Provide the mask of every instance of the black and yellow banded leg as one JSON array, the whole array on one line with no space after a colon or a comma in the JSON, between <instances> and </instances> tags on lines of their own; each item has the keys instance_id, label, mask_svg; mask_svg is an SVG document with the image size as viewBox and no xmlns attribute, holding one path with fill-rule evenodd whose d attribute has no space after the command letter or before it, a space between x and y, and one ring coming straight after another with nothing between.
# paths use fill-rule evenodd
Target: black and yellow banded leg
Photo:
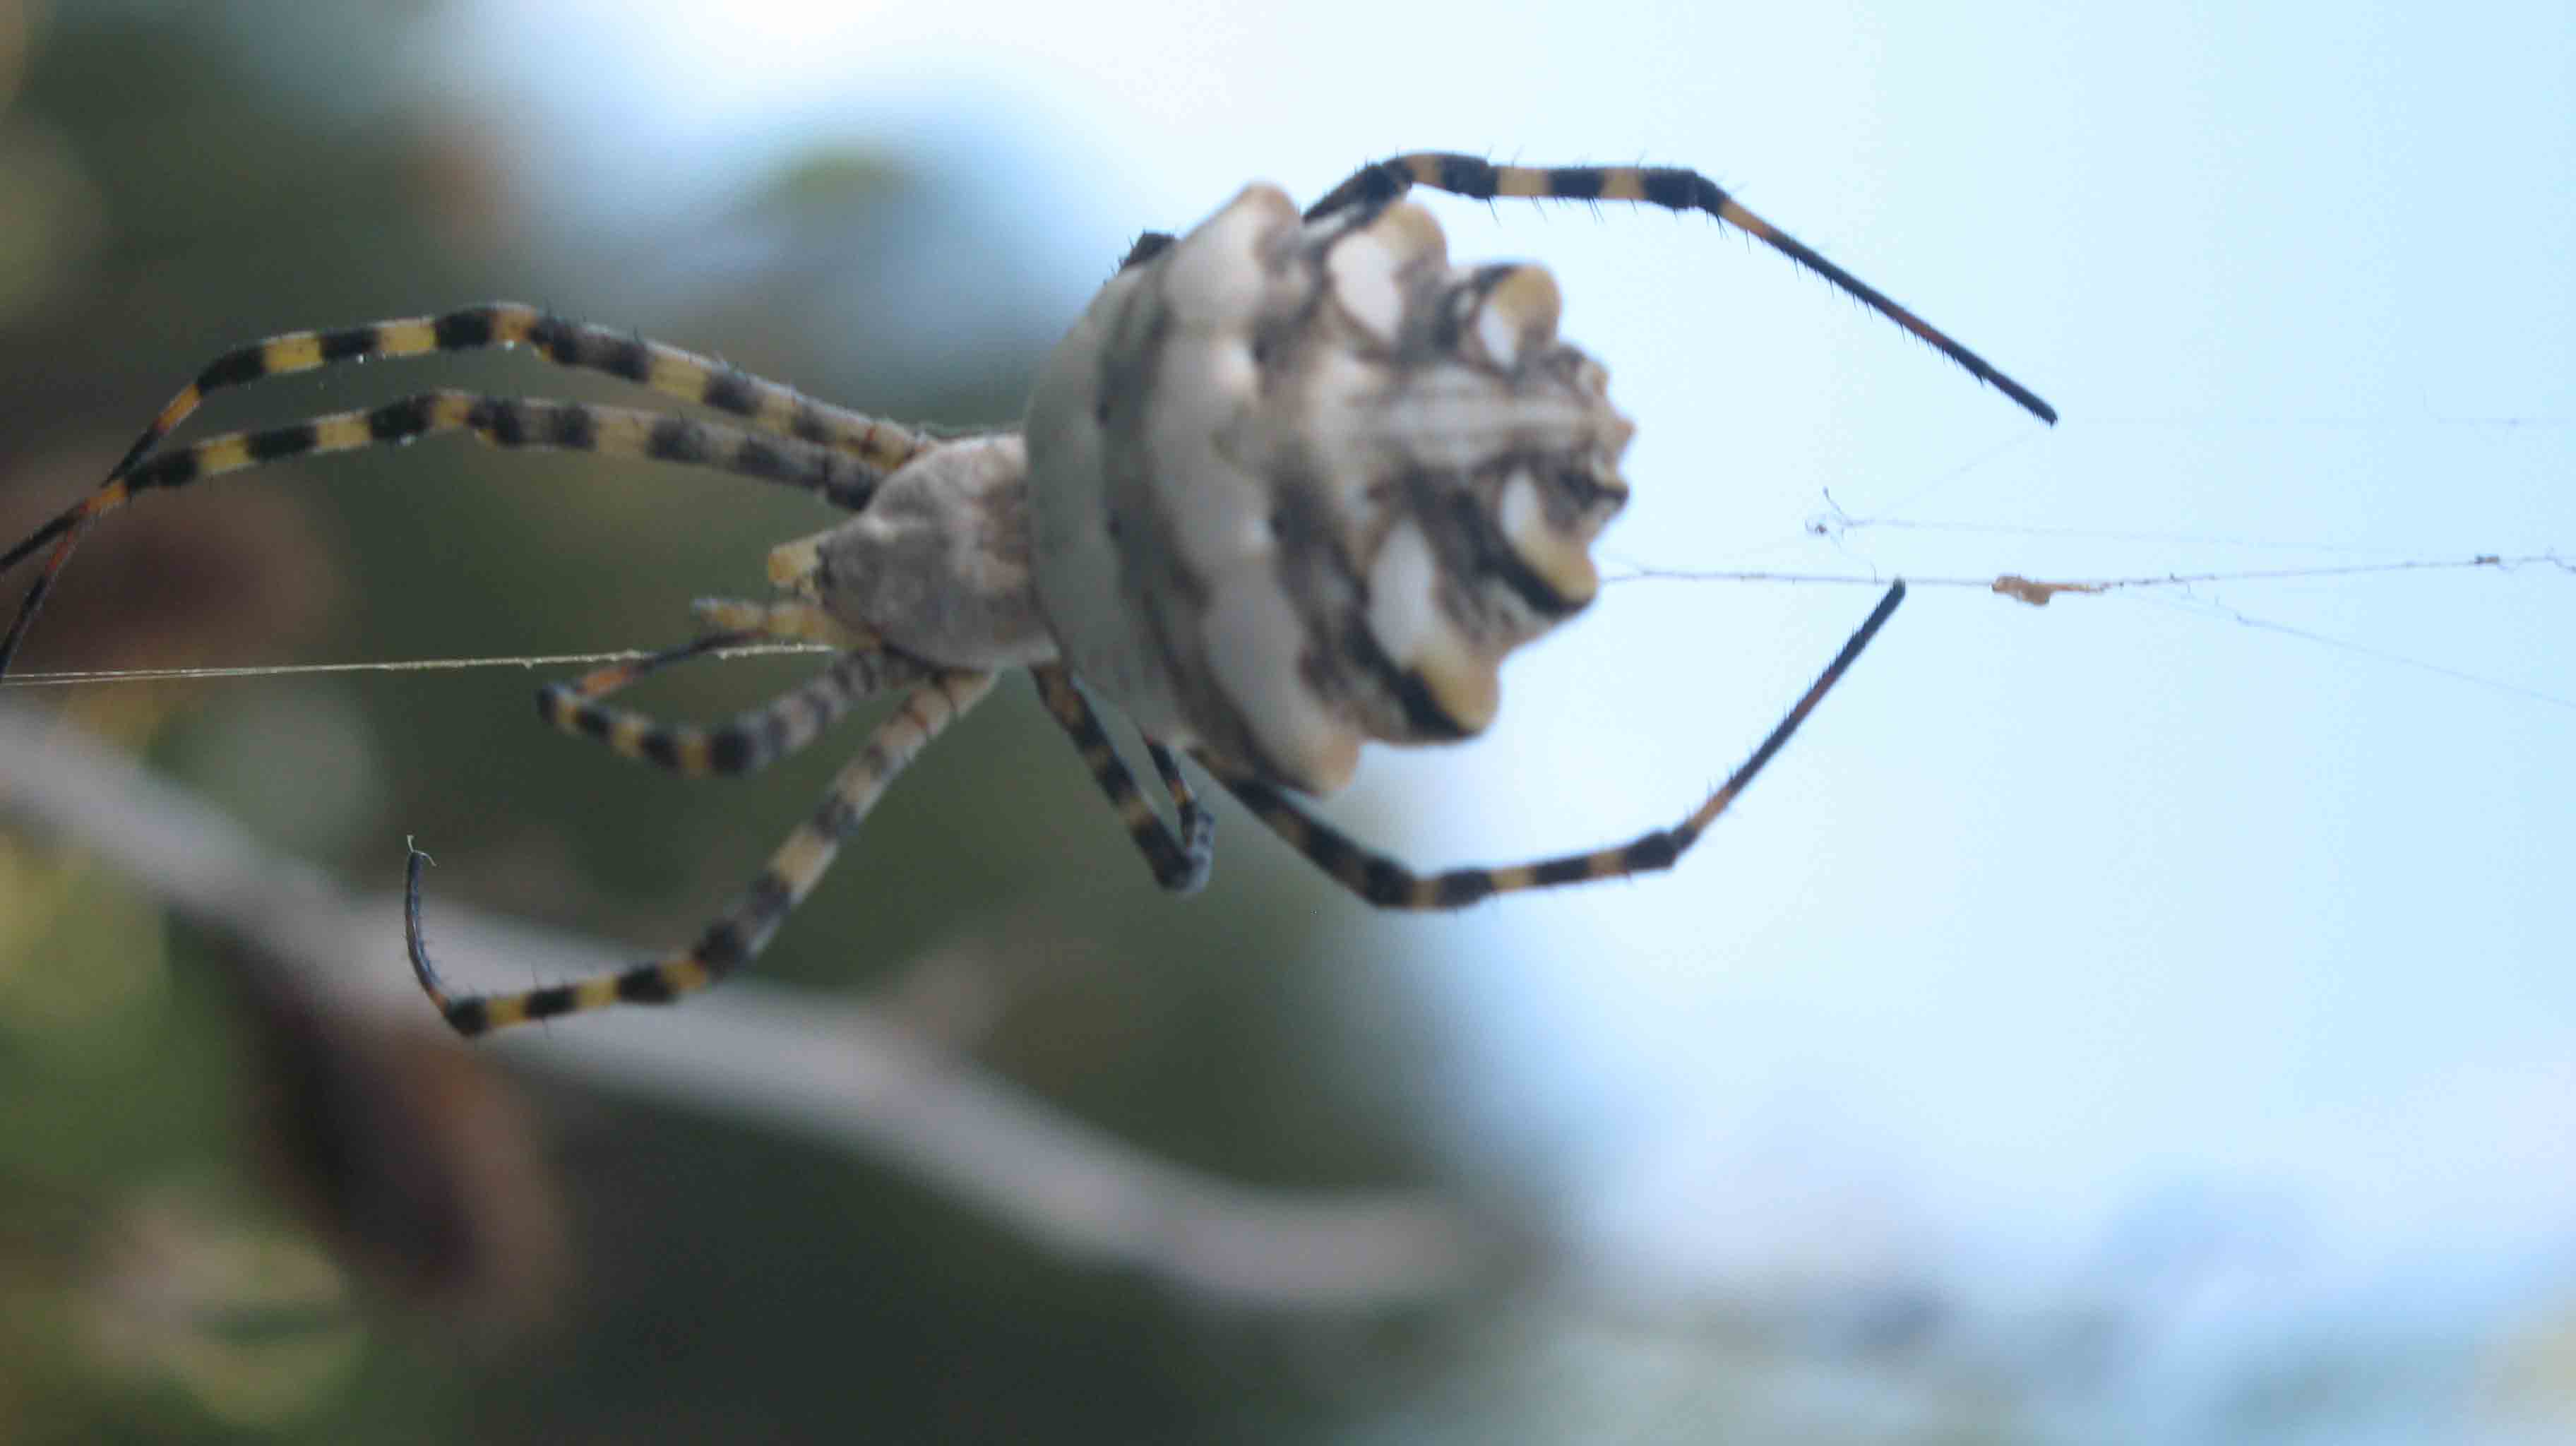
<instances>
[{"instance_id":1,"label":"black and yellow banded leg","mask_svg":"<svg viewBox=\"0 0 2576 1446\"><path fill-rule=\"evenodd\" d=\"M819 603L805 599L744 600L702 597L691 604L692 612L704 623L719 630L744 632L762 640L819 643L846 652L882 646L883 640L872 631L852 626L831 615Z\"/></svg>"},{"instance_id":2,"label":"black and yellow banded leg","mask_svg":"<svg viewBox=\"0 0 2576 1446\"><path fill-rule=\"evenodd\" d=\"M606 706L595 701L669 665L759 640L764 634L744 631L712 634L641 660L610 665L571 681L549 684L536 694L539 716L562 732L604 743L614 752L687 777L744 777L758 772L810 744L860 701L926 677L932 668L907 655L880 648L845 653L815 677L771 701L712 728L663 724L628 710Z\"/></svg>"},{"instance_id":3,"label":"black and yellow banded leg","mask_svg":"<svg viewBox=\"0 0 2576 1446\"><path fill-rule=\"evenodd\" d=\"M673 665L757 642L762 635L746 629L710 633L686 643L639 658L619 661L601 667L572 680L545 684L538 692L540 712L562 726L545 701L550 697L561 698L566 706L609 696Z\"/></svg>"},{"instance_id":4,"label":"black and yellow banded leg","mask_svg":"<svg viewBox=\"0 0 2576 1446\"><path fill-rule=\"evenodd\" d=\"M41 609L52 586L74 549L96 520L98 512L76 508L67 520L63 517L7 555L12 564L50 537L58 539L23 599L21 607L4 634L0 634L0 679L6 676L10 663Z\"/></svg>"},{"instance_id":5,"label":"black and yellow banded leg","mask_svg":"<svg viewBox=\"0 0 2576 1446\"><path fill-rule=\"evenodd\" d=\"M862 507L878 479L873 470L845 455L815 444L749 432L729 425L629 408L441 390L417 394L373 409L337 413L261 430L227 434L163 451L89 495L0 556L0 572L19 563L50 540L55 542L7 636L0 638L0 677L80 536L99 518L145 491L175 489L208 478L303 456L409 444L423 437L463 432L495 447L552 449L672 462L746 476L813 493L845 507Z\"/></svg>"},{"instance_id":6,"label":"black and yellow banded leg","mask_svg":"<svg viewBox=\"0 0 2576 1446\"><path fill-rule=\"evenodd\" d=\"M1517 198L1640 202L1680 212L1698 211L1738 227L1908 331L2045 422L2054 424L2058 414L2048 403L1903 306L1742 206L1726 191L1692 168L1624 166L1534 167L1496 164L1463 153L1413 153L1362 167L1306 211L1309 221L1350 206L1380 206L1418 185L1474 199Z\"/></svg>"},{"instance_id":7,"label":"black and yellow banded leg","mask_svg":"<svg viewBox=\"0 0 2576 1446\"><path fill-rule=\"evenodd\" d=\"M1337 882L1373 905L1390 909L1427 910L1460 908L1499 893L1580 883L1670 868L1778 753L1901 603L1906 588L1896 582L1801 698L1745 762L1681 822L1671 828L1652 831L1620 846L1505 867L1468 867L1422 876L1321 822L1276 787L1245 776L1210 769L1268 827Z\"/></svg>"},{"instance_id":8,"label":"black and yellow banded leg","mask_svg":"<svg viewBox=\"0 0 2576 1446\"><path fill-rule=\"evenodd\" d=\"M413 849L407 869L406 938L415 978L452 1028L469 1037L511 1025L624 1003L666 1003L710 985L751 962L828 868L842 842L855 832L894 777L937 735L984 697L994 681L991 673L946 671L911 691L894 714L879 725L857 758L841 770L813 814L796 828L746 889L688 948L633 967L533 990L487 995L454 995L447 989L426 948L422 919L423 854Z\"/></svg>"},{"instance_id":9,"label":"black and yellow banded leg","mask_svg":"<svg viewBox=\"0 0 2576 1446\"><path fill-rule=\"evenodd\" d=\"M610 664L566 683L550 684L539 692L539 707L549 721L576 733L591 731L570 726L547 701L548 695L565 694L567 705L608 696L678 662L772 640L822 643L846 653L882 651L884 642L872 633L846 625L815 603L800 599L755 601L703 597L692 604L692 611L718 631L645 657ZM884 687L914 681L915 677L889 678Z\"/></svg>"},{"instance_id":10,"label":"black and yellow banded leg","mask_svg":"<svg viewBox=\"0 0 2576 1446\"><path fill-rule=\"evenodd\" d=\"M375 322L346 328L286 333L236 348L215 358L163 408L109 475L121 476L214 393L268 378L339 364L524 345L555 365L609 374L686 402L697 403L744 419L750 430L822 446L847 455L881 474L891 472L931 443L911 429L823 402L688 351L634 335L556 317L523 304L499 302L461 308L444 314Z\"/></svg>"},{"instance_id":11,"label":"black and yellow banded leg","mask_svg":"<svg viewBox=\"0 0 2576 1446\"><path fill-rule=\"evenodd\" d=\"M1175 803L1180 827L1178 839L1146 799L1084 695L1063 666L1047 664L1031 671L1050 714L1072 741L1162 888L1181 894L1203 887L1213 866L1213 818L1200 806L1169 750L1149 740L1147 750Z\"/></svg>"},{"instance_id":12,"label":"black and yellow banded leg","mask_svg":"<svg viewBox=\"0 0 2576 1446\"><path fill-rule=\"evenodd\" d=\"M1183 852L1192 860L1197 879L1180 892L1189 892L1203 884L1212 865L1215 822L1214 815L1203 807L1181 771L1178 758L1170 748L1148 737L1144 748L1174 803L1181 834Z\"/></svg>"}]
</instances>

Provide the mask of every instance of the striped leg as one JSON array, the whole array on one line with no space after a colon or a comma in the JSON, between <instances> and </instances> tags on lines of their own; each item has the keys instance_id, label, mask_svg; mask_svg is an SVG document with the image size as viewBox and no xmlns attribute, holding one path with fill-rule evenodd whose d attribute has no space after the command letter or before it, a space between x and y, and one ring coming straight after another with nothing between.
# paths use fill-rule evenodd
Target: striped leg
<instances>
[{"instance_id":1,"label":"striped leg","mask_svg":"<svg viewBox=\"0 0 2576 1446\"><path fill-rule=\"evenodd\" d=\"M817 444L756 434L732 426L650 411L453 391L434 390L369 410L338 413L257 431L226 434L158 454L111 481L0 556L2 573L50 541L55 542L8 633L0 639L1 677L58 573L89 526L142 491L178 488L202 479L299 456L409 443L426 436L463 432L500 448L533 447L675 462L743 475L810 492L853 510L864 506L880 475L861 461Z\"/></svg>"},{"instance_id":2,"label":"striped leg","mask_svg":"<svg viewBox=\"0 0 2576 1446\"><path fill-rule=\"evenodd\" d=\"M460 996L449 993L428 953L422 926L423 853L412 851L407 869L406 938L416 979L451 1027L468 1037L510 1025L624 1003L666 1003L712 984L755 959L775 931L830 865L841 843L856 831L892 779L936 736L989 692L994 674L948 671L912 690L896 713L880 724L859 756L842 770L811 817L798 826L741 895L688 948L633 967L543 988L512 993Z\"/></svg>"},{"instance_id":3,"label":"striped leg","mask_svg":"<svg viewBox=\"0 0 2576 1446\"><path fill-rule=\"evenodd\" d=\"M882 640L870 631L849 626L825 611L818 603L802 599L752 601L703 597L692 604L692 611L704 623L718 630L743 632L764 640L821 643L847 652L882 646Z\"/></svg>"},{"instance_id":4,"label":"striped leg","mask_svg":"<svg viewBox=\"0 0 2576 1446\"><path fill-rule=\"evenodd\" d=\"M1203 887L1212 869L1214 818L1200 806L1169 749L1148 740L1148 753L1175 803L1180 830L1178 839L1145 799L1134 778L1070 674L1062 666L1048 665L1031 670L1044 703L1074 744L1151 869L1160 887L1184 895Z\"/></svg>"},{"instance_id":5,"label":"striped leg","mask_svg":"<svg viewBox=\"0 0 2576 1446\"><path fill-rule=\"evenodd\" d=\"M2049 404L1904 307L1742 206L1706 176L1688 168L1629 166L1536 167L1501 166L1467 155L1425 152L1401 156L1361 168L1306 211L1310 221L1348 206L1382 206L1417 184L1475 199L1513 198L1628 201L1652 204L1676 211L1700 211L1743 230L1908 331L2045 422L2054 424L2058 415Z\"/></svg>"},{"instance_id":6,"label":"striped leg","mask_svg":"<svg viewBox=\"0 0 2576 1446\"><path fill-rule=\"evenodd\" d=\"M845 653L820 674L782 696L713 728L660 724L640 714L594 702L672 664L758 640L761 632L717 632L638 661L607 666L575 680L548 684L537 693L538 714L561 732L605 743L613 752L688 777L744 777L758 772L812 742L860 701L927 676L932 669L907 655L877 648Z\"/></svg>"},{"instance_id":7,"label":"striped leg","mask_svg":"<svg viewBox=\"0 0 2576 1446\"><path fill-rule=\"evenodd\" d=\"M5 678L11 660L39 613L55 579L67 563L68 558L96 520L97 513L77 506L71 514L60 517L6 555L0 566L0 573L50 538L59 537L21 603L21 608L4 635L0 633L0 678Z\"/></svg>"},{"instance_id":8,"label":"striped leg","mask_svg":"<svg viewBox=\"0 0 2576 1446\"><path fill-rule=\"evenodd\" d=\"M1213 814L1201 806L1181 770L1177 755L1163 744L1149 738L1145 740L1146 751L1174 803L1186 854L1193 860L1194 876L1190 883L1170 885L1176 892L1189 893L1203 885L1212 866L1215 822Z\"/></svg>"},{"instance_id":9,"label":"striped leg","mask_svg":"<svg viewBox=\"0 0 2576 1446\"><path fill-rule=\"evenodd\" d=\"M633 335L555 317L521 304L502 302L467 307L441 315L390 320L334 330L291 332L227 351L209 364L163 408L109 475L118 478L212 394L270 377L346 363L523 345L556 365L604 373L745 419L751 430L830 447L881 473L892 471L931 443L905 427L812 399L794 390L675 347Z\"/></svg>"},{"instance_id":10,"label":"striped leg","mask_svg":"<svg viewBox=\"0 0 2576 1446\"><path fill-rule=\"evenodd\" d=\"M1395 910L1457 909L1498 893L1571 884L1670 868L1785 744L1871 640L1905 596L1904 583L1893 584L1878 605L1768 737L1726 781L1674 828L1649 832L1624 845L1515 866L1462 868L1425 876L1362 846L1318 820L1274 786L1242 775L1218 776L1260 820L1337 882L1374 905Z\"/></svg>"}]
</instances>

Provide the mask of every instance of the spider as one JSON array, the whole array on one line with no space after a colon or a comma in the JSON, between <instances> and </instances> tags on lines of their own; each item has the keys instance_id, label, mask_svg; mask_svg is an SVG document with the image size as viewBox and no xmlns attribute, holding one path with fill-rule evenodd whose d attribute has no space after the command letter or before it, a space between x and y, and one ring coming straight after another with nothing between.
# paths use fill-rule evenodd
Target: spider
<instances>
[{"instance_id":1,"label":"spider","mask_svg":"<svg viewBox=\"0 0 2576 1446\"><path fill-rule=\"evenodd\" d=\"M1916 335L2047 423L2054 410L1974 354L1745 208L1698 172L1674 167L1503 167L1469 156L1420 152L1365 166L1302 212L1276 187L1253 184L1187 235L1145 234L1043 367L1022 428L943 437L825 403L677 348L508 303L270 339L222 353L161 410L99 488L0 557L3 569L52 544L0 649L0 676L81 537L134 495L296 457L465 433L493 446L594 452L729 472L806 491L853 517L769 554L773 599L699 601L704 634L668 651L541 688L537 710L554 727L681 776L748 776L812 743L862 699L901 688L902 698L750 884L688 947L630 968L520 992L462 995L445 986L422 939L420 853L408 859L406 938L419 985L460 1035L626 1002L669 1003L751 963L906 763L1015 667L1026 668L1162 888L1186 894L1209 876L1214 830L1175 757L1183 749L1293 849L1371 906L1453 910L1495 894L1669 869L1780 749L1902 602L1897 581L1751 756L1678 823L1612 847L1508 866L1418 873L1319 820L1293 795L1327 796L1348 782L1365 740L1422 745L1474 736L1495 716L1502 657L1585 608L1599 587L1588 545L1628 496L1617 466L1633 427L1608 401L1603 367L1556 336L1560 293L1538 265L1450 266L1439 224L1406 196L1416 185L1467 197L1630 201L1707 214L1747 232ZM555 365L606 373L732 419L446 390L167 449L158 445L213 392L341 362L522 346ZM602 701L653 671L764 638L828 644L838 656L809 682L713 728L666 725ZM1139 787L1086 699L1086 684L1130 716L1174 810L1168 825Z\"/></svg>"}]
</instances>

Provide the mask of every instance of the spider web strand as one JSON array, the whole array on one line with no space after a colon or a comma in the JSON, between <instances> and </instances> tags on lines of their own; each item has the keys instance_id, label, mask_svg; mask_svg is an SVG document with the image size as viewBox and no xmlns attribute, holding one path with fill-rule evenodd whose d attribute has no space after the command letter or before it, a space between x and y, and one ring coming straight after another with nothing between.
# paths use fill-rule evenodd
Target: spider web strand
<instances>
[{"instance_id":1,"label":"spider web strand","mask_svg":"<svg viewBox=\"0 0 2576 1446\"><path fill-rule=\"evenodd\" d=\"M364 672L430 672L503 667L534 668L646 661L656 655L649 649L627 649L584 653L370 661L289 665L65 671L11 676L0 682L0 689L164 680L231 679ZM723 658L836 652L827 645L811 643L762 643L713 650L711 657Z\"/></svg>"}]
</instances>

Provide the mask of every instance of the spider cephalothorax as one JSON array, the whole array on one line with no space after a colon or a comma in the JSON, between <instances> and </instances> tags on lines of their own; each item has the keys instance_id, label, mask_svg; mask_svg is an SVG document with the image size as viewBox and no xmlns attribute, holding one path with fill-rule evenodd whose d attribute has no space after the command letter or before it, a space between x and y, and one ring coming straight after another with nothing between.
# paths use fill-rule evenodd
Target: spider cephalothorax
<instances>
[{"instance_id":1,"label":"spider cephalothorax","mask_svg":"<svg viewBox=\"0 0 2576 1446\"><path fill-rule=\"evenodd\" d=\"M671 347L508 304L266 340L220 356L163 409L97 491L0 557L0 569L52 547L0 649L0 674L81 536L133 494L297 456L463 432L498 447L589 451L727 471L805 490L855 516L771 554L776 600L700 602L711 631L676 649L540 690L539 712L555 726L682 775L747 775L812 741L864 697L901 686L906 695L745 892L687 948L616 973L513 994L453 996L432 967L419 929L420 858L410 860L410 950L421 985L463 1034L618 1002L663 1002L710 983L754 957L912 755L988 692L999 669L1026 666L1165 888L1191 890L1206 879L1213 836L1172 751L1186 749L1272 829L1341 884L1381 907L1448 909L1494 894L1670 867L1779 749L1900 602L1898 582L1747 761L1678 823L1618 846L1508 867L1417 874L1317 821L1288 793L1327 794L1349 781L1363 742L1440 743L1479 733L1496 713L1503 656L1584 608L1599 585L1588 546L1628 496L1618 465L1633 428L1608 402L1603 367L1557 338L1558 288L1536 265L1451 266L1437 222L1402 196L1416 184L1464 195L1626 200L1703 212L1748 231L1924 339L2046 421L2055 416L2035 395L1685 169L1497 167L1471 157L1420 153L1365 167L1301 215L1280 190L1255 184L1184 237L1147 235L1046 363L1023 428L944 439L826 404ZM159 444L211 391L342 361L524 345L556 364L609 373L735 419L447 391L174 448ZM831 644L837 660L790 694L712 729L661 725L598 700L658 668L766 636ZM1178 836L1146 802L1084 697L1087 684L1132 717L1179 816Z\"/></svg>"}]
</instances>

